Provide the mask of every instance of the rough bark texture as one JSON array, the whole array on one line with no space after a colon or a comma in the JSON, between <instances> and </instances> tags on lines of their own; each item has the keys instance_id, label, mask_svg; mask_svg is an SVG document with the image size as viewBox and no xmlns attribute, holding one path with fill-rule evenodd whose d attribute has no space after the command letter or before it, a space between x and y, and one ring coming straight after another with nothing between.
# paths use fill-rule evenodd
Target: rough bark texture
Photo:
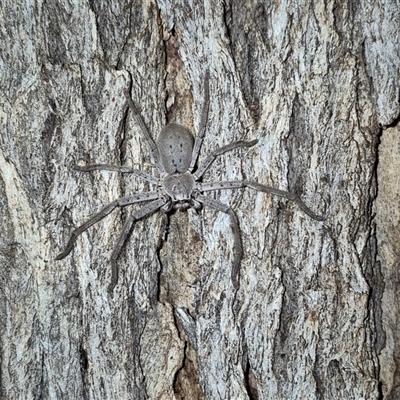
<instances>
[{"instance_id":1,"label":"rough bark texture","mask_svg":"<svg viewBox=\"0 0 400 400\"><path fill-rule=\"evenodd\" d=\"M2 0L0 6L0 307L1 399L400 399L400 278L400 213L399 2L394 0L377 2L313 1L133 1ZM128 108L122 91L129 87L154 138L168 121L178 121L196 132L200 119L206 69L211 71L211 106L202 157L219 146L237 140L260 139L255 147L220 156L203 181L248 179L298 193L314 211L327 216L323 223L312 220L291 202L249 190L217 192L214 197L234 208L240 221L244 251L238 291L233 287L230 274L234 252L228 216L209 209L166 216L160 212L136 224L118 263L121 276L112 297L107 292L111 274L109 258L127 215L137 206L115 212L80 236L70 256L61 261L53 261L66 243L72 230L104 205L121 196L152 188L135 178L113 172L81 173L70 168L77 162L129 165L155 174L146 143Z\"/></svg>"}]
</instances>

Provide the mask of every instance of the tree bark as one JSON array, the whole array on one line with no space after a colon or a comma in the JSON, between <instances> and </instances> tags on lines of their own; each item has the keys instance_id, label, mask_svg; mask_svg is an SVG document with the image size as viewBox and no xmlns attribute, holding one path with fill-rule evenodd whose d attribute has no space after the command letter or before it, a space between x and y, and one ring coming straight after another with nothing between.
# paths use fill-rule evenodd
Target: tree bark
<instances>
[{"instance_id":1,"label":"tree bark","mask_svg":"<svg viewBox=\"0 0 400 400\"><path fill-rule=\"evenodd\" d=\"M400 399L399 221L400 89L399 4L394 0L376 2L240 1L68 1L2 0L0 7L0 125L0 271L1 399ZM310 218L293 202L249 189L217 191L210 196L232 207L238 217L244 251L238 288L232 284L231 275L235 251L229 216L211 209L165 214L159 212L136 224L118 260L119 279L112 295L107 290L111 277L110 257L127 217L140 206L132 206L117 210L79 236L69 257L55 262L74 230L98 210L118 198L155 189L130 175L107 171L80 172L73 169L73 164L100 163L131 166L157 176L146 142L127 105L123 90L130 90L154 139L167 122L175 121L198 133L203 102L205 71L210 71L210 102L207 131L199 160L220 146L236 141L258 139L257 145L220 156L203 178L205 182L247 179L298 194L313 211L325 217L323 223Z\"/></svg>"}]
</instances>

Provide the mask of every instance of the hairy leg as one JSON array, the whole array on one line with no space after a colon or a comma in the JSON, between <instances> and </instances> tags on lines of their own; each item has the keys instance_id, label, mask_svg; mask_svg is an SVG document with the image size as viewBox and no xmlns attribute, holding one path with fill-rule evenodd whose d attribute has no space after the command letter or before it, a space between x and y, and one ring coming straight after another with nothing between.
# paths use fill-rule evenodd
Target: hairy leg
<instances>
[{"instance_id":1,"label":"hairy leg","mask_svg":"<svg viewBox=\"0 0 400 400\"><path fill-rule=\"evenodd\" d=\"M208 116L209 104L209 82L210 74L208 70L205 75L204 82L204 99L199 130L198 134L196 136L194 145L192 153L192 158L191 163L189 169L190 173L192 171L197 161L202 144L205 135Z\"/></svg>"},{"instance_id":2,"label":"hairy leg","mask_svg":"<svg viewBox=\"0 0 400 400\"><path fill-rule=\"evenodd\" d=\"M297 194L292 193L278 189L268 186L263 185L253 181L242 180L244 181L234 181L214 182L206 184L201 185L201 191L207 191L229 189L245 188L247 187L259 191L267 193L276 195L293 201L308 215L315 220L319 221L323 221L325 219L323 217L318 215L311 210L300 198Z\"/></svg>"},{"instance_id":3,"label":"hairy leg","mask_svg":"<svg viewBox=\"0 0 400 400\"><path fill-rule=\"evenodd\" d=\"M135 169L125 166L114 166L107 164L89 164L84 166L75 165L74 168L75 170L83 172L88 172L97 170L101 170L114 171L122 173L131 173L140 178L148 182L152 183L156 185L161 185L160 180L148 174L137 169Z\"/></svg>"},{"instance_id":4,"label":"hairy leg","mask_svg":"<svg viewBox=\"0 0 400 400\"><path fill-rule=\"evenodd\" d=\"M87 221L79 227L73 231L66 247L65 246L65 250L56 257L56 260L60 260L66 257L70 253L77 238L81 234L85 231L90 227L104 218L108 215L117 207L121 207L140 202L153 200L159 198L159 193L155 191L156 192L151 192L139 194L132 196L124 197L113 202L106 206L100 211L94 215Z\"/></svg>"},{"instance_id":5,"label":"hairy leg","mask_svg":"<svg viewBox=\"0 0 400 400\"><path fill-rule=\"evenodd\" d=\"M145 205L134 213L128 217L124 224L121 234L115 246L110 259L112 268L111 281L108 287L108 291L111 296L118 281L118 267L116 262L121 251L131 230L134 223L139 220L148 216L156 211L162 207L167 201L165 198L161 198Z\"/></svg>"},{"instance_id":6,"label":"hairy leg","mask_svg":"<svg viewBox=\"0 0 400 400\"><path fill-rule=\"evenodd\" d=\"M163 167L160 161L159 156L158 150L156 144L152 138L148 129L140 113L138 108L132 99L128 90L125 90L125 95L131 109L133 113L133 116L136 122L139 126L150 148L151 154L156 166L156 167L160 174L165 172Z\"/></svg>"},{"instance_id":7,"label":"hairy leg","mask_svg":"<svg viewBox=\"0 0 400 400\"><path fill-rule=\"evenodd\" d=\"M206 158L193 175L196 181L208 170L210 166L217 157L218 156L223 154L234 149L242 147L251 147L255 145L258 141L257 139L252 141L238 141L221 147L215 150L210 154Z\"/></svg>"},{"instance_id":8,"label":"hairy leg","mask_svg":"<svg viewBox=\"0 0 400 400\"><path fill-rule=\"evenodd\" d=\"M215 209L224 213L228 215L230 219L230 223L233 231L234 239L234 259L231 274L231 278L234 288L238 290L239 284L239 271L241 260L243 256L243 249L240 232L239 226L239 222L237 217L233 210L228 206L214 199L210 198L204 196L200 194L196 196L196 200L205 205Z\"/></svg>"}]
</instances>

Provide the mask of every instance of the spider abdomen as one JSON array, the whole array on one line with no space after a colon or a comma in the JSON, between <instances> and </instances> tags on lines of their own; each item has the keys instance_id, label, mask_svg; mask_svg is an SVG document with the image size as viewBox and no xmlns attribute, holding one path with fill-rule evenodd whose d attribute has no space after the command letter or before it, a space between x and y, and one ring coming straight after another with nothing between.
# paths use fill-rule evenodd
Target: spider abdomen
<instances>
[{"instance_id":1,"label":"spider abdomen","mask_svg":"<svg viewBox=\"0 0 400 400\"><path fill-rule=\"evenodd\" d=\"M192 155L194 139L193 136L188 129L183 126L176 123L170 123L162 129L157 141L157 146L162 166L167 174L182 173L188 171L192 159Z\"/></svg>"}]
</instances>

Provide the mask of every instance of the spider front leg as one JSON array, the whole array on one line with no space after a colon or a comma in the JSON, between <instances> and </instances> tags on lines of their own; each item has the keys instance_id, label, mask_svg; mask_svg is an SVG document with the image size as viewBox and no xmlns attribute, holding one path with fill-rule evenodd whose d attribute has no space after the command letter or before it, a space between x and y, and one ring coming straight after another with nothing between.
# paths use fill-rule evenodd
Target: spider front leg
<instances>
[{"instance_id":1,"label":"spider front leg","mask_svg":"<svg viewBox=\"0 0 400 400\"><path fill-rule=\"evenodd\" d=\"M134 223L139 220L148 216L164 206L168 201L166 198L162 197L161 198L150 203L144 206L128 217L124 224L121 234L115 246L110 259L112 268L111 281L108 287L108 291L111 296L118 281L118 267L116 262L124 244L131 230Z\"/></svg>"},{"instance_id":2,"label":"spider front leg","mask_svg":"<svg viewBox=\"0 0 400 400\"><path fill-rule=\"evenodd\" d=\"M315 220L319 221L323 221L325 219L323 217L315 213L302 201L298 195L272 187L263 185L253 181L242 180L244 181L233 181L215 182L201 185L201 191L207 191L229 189L235 189L248 187L249 188L259 191L276 195L293 201L308 215Z\"/></svg>"},{"instance_id":3,"label":"spider front leg","mask_svg":"<svg viewBox=\"0 0 400 400\"><path fill-rule=\"evenodd\" d=\"M99 212L93 216L87 221L79 227L73 231L66 247L65 246L65 250L56 257L56 260L60 260L66 257L70 253L77 238L81 234L85 231L90 227L104 218L108 215L117 207L121 207L140 202L153 200L159 198L159 193L156 191L150 192L122 198L115 201L106 206Z\"/></svg>"},{"instance_id":4,"label":"spider front leg","mask_svg":"<svg viewBox=\"0 0 400 400\"><path fill-rule=\"evenodd\" d=\"M241 260L243 256L243 248L242 244L238 218L232 209L228 206L214 199L206 197L198 193L195 197L197 201L218 211L220 211L228 215L230 219L231 226L233 231L234 239L234 259L231 274L231 278L234 288L238 290L239 284L239 271Z\"/></svg>"}]
</instances>

